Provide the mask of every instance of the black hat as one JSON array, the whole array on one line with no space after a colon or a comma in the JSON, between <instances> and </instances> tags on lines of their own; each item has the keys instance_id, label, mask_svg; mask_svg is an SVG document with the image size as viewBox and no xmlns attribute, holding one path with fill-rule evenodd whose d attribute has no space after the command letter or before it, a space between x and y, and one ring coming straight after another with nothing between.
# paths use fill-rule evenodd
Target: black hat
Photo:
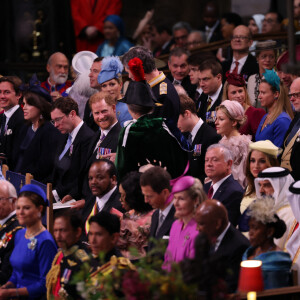
<instances>
[{"instance_id":1,"label":"black hat","mask_svg":"<svg viewBox=\"0 0 300 300\"><path fill-rule=\"evenodd\" d=\"M297 182L292 183L289 188L289 191L294 194L300 194L300 181L295 181Z\"/></svg>"},{"instance_id":2,"label":"black hat","mask_svg":"<svg viewBox=\"0 0 300 300\"><path fill-rule=\"evenodd\" d=\"M155 97L150 87L147 82L143 81L131 81L129 85L126 92L126 93L122 100L118 100L127 104L133 104L145 107L155 107L156 98Z\"/></svg>"}]
</instances>

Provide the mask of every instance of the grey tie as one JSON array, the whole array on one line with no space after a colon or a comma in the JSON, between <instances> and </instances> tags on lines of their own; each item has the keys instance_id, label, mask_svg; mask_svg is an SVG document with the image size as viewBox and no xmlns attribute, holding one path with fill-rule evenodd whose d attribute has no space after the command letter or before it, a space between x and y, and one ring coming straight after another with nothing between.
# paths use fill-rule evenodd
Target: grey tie
<instances>
[{"instance_id":1,"label":"grey tie","mask_svg":"<svg viewBox=\"0 0 300 300\"><path fill-rule=\"evenodd\" d=\"M165 218L163 213L160 212L159 215L159 219L158 226L156 232L156 236L159 231L164 221L164 217Z\"/></svg>"}]
</instances>

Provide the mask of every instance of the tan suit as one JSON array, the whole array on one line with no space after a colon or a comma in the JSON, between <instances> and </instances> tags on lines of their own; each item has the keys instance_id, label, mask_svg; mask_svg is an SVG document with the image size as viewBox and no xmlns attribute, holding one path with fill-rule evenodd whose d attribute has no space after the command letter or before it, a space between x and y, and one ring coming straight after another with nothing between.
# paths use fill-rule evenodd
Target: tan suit
<instances>
[{"instance_id":1,"label":"tan suit","mask_svg":"<svg viewBox=\"0 0 300 300\"><path fill-rule=\"evenodd\" d=\"M281 162L281 167L283 167L289 169L291 172L292 170L290 162L290 157L292 152L292 148L296 140L299 135L300 131L300 128L288 144L289 145L285 145L286 141L287 138L286 138L284 143L285 147L284 151L282 155Z\"/></svg>"}]
</instances>

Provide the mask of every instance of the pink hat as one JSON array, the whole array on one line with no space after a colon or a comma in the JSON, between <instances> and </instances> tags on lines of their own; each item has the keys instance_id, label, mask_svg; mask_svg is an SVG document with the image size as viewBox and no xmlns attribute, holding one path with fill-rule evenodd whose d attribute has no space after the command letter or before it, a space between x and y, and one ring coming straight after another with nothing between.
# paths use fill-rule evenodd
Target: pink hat
<instances>
[{"instance_id":1,"label":"pink hat","mask_svg":"<svg viewBox=\"0 0 300 300\"><path fill-rule=\"evenodd\" d=\"M188 189L193 185L195 181L194 177L190 176L184 176L177 180L176 182L173 186L172 190L172 194L187 190Z\"/></svg>"},{"instance_id":2,"label":"pink hat","mask_svg":"<svg viewBox=\"0 0 300 300\"><path fill-rule=\"evenodd\" d=\"M245 117L244 114L245 112L243 106L238 102L234 100L224 100L221 104L220 106L224 106L228 111L232 119L239 121L243 121Z\"/></svg>"}]
</instances>

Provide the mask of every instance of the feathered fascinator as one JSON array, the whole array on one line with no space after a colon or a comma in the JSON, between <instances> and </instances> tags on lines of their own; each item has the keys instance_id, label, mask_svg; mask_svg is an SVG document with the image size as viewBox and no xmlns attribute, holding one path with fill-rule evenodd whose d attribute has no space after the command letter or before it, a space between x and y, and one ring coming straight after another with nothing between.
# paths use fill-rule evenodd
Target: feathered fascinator
<instances>
[{"instance_id":1,"label":"feathered fascinator","mask_svg":"<svg viewBox=\"0 0 300 300\"><path fill-rule=\"evenodd\" d=\"M145 76L143 66L143 64L140 58L135 57L128 62L128 66L133 76L135 81L143 81L145 80Z\"/></svg>"},{"instance_id":2,"label":"feathered fascinator","mask_svg":"<svg viewBox=\"0 0 300 300\"><path fill-rule=\"evenodd\" d=\"M270 197L263 197L265 198L261 198L257 199L250 204L249 207L247 214L249 216L264 224L265 224L276 222L275 214L276 216L276 210L274 209L275 205L274 199Z\"/></svg>"},{"instance_id":3,"label":"feathered fascinator","mask_svg":"<svg viewBox=\"0 0 300 300\"><path fill-rule=\"evenodd\" d=\"M273 70L269 70L267 68L263 74L264 79L272 86L275 87L277 91L280 91L280 79L276 72Z\"/></svg>"},{"instance_id":4,"label":"feathered fascinator","mask_svg":"<svg viewBox=\"0 0 300 300\"><path fill-rule=\"evenodd\" d=\"M43 88L41 86L36 74L33 74L30 80L28 85L23 84L20 86L20 90L23 92L29 91L37 94L44 98L45 100L51 103L52 102L52 98L48 92Z\"/></svg>"},{"instance_id":5,"label":"feathered fascinator","mask_svg":"<svg viewBox=\"0 0 300 300\"><path fill-rule=\"evenodd\" d=\"M101 84L112 79L116 79L120 76L121 76L123 70L123 66L118 56L112 56L110 57L105 57L102 61L101 67L101 71L98 76L98 83Z\"/></svg>"}]
</instances>

